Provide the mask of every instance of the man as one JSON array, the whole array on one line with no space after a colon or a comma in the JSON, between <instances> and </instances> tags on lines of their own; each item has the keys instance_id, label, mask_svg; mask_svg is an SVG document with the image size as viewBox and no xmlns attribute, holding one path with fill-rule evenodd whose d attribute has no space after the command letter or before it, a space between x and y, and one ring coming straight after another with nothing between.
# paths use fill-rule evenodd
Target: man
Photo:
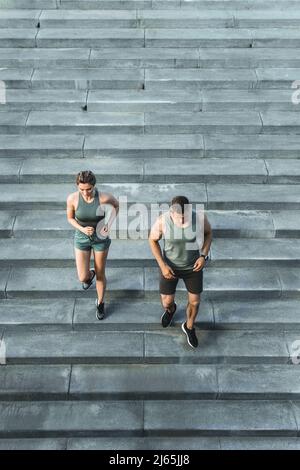
<instances>
[{"instance_id":1,"label":"man","mask_svg":"<svg viewBox=\"0 0 300 470\"><path fill-rule=\"evenodd\" d=\"M186 335L188 343L192 348L197 348L198 342L194 326L200 303L200 295L203 289L203 268L207 261L212 239L212 229L205 214L195 211L186 196L177 196L172 199L170 209L157 218L150 232L149 241L152 252L160 268L160 292L162 305L165 310L161 318L162 327L166 327L170 325L176 310L175 295L178 279L182 277L188 292L188 302L186 311L187 319L182 325L182 330ZM164 241L163 254L159 243L161 237Z\"/></svg>"}]
</instances>

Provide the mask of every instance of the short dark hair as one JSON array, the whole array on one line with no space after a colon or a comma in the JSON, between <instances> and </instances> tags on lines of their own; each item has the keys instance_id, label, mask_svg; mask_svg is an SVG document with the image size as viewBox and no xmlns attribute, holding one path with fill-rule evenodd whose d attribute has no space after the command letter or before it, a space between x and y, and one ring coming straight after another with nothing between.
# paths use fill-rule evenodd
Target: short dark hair
<instances>
[{"instance_id":1,"label":"short dark hair","mask_svg":"<svg viewBox=\"0 0 300 470\"><path fill-rule=\"evenodd\" d=\"M95 174L91 171L90 170L86 170L78 173L76 177L76 183L77 185L81 183L88 183L94 186L96 183L96 178Z\"/></svg>"},{"instance_id":2,"label":"short dark hair","mask_svg":"<svg viewBox=\"0 0 300 470\"><path fill-rule=\"evenodd\" d=\"M189 201L187 197L183 196L176 196L172 199L171 204L171 205L175 210L175 212L182 213L184 213L185 206L189 204Z\"/></svg>"}]
</instances>

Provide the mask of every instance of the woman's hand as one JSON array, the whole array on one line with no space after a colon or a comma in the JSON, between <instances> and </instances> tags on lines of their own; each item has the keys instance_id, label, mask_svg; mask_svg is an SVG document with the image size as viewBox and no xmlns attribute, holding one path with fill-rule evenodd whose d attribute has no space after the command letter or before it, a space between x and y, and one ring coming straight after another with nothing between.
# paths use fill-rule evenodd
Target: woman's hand
<instances>
[{"instance_id":1,"label":"woman's hand","mask_svg":"<svg viewBox=\"0 0 300 470\"><path fill-rule=\"evenodd\" d=\"M99 232L102 237L107 237L109 233L109 229L108 224L106 224L101 228L100 232Z\"/></svg>"},{"instance_id":2,"label":"woman's hand","mask_svg":"<svg viewBox=\"0 0 300 470\"><path fill-rule=\"evenodd\" d=\"M82 232L86 235L88 236L92 236L93 235L95 231L94 227L87 226L87 227L82 228Z\"/></svg>"},{"instance_id":3,"label":"woman's hand","mask_svg":"<svg viewBox=\"0 0 300 470\"><path fill-rule=\"evenodd\" d=\"M162 272L163 277L165 277L167 279L175 279L175 274L171 268L171 267L165 264L161 270Z\"/></svg>"},{"instance_id":4,"label":"woman's hand","mask_svg":"<svg viewBox=\"0 0 300 470\"><path fill-rule=\"evenodd\" d=\"M194 272L198 272L199 271L204 267L205 263L205 258L202 256L198 258L195 263L193 269Z\"/></svg>"}]
</instances>

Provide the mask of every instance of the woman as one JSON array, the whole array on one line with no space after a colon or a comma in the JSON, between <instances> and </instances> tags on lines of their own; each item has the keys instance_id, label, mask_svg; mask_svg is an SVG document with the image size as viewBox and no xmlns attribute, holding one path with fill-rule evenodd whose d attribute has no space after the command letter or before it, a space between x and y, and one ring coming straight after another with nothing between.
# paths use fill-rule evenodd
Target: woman
<instances>
[{"instance_id":1,"label":"woman","mask_svg":"<svg viewBox=\"0 0 300 470\"><path fill-rule=\"evenodd\" d=\"M78 276L84 290L88 289L96 278L97 299L96 300L96 315L97 319L101 320L105 317L104 304L104 297L106 286L105 268L109 247L111 243L109 236L109 230L119 210L119 203L111 194L99 192L95 186L96 182L96 177L92 171L82 171L76 176L77 191L69 195L67 199L67 217L70 224L76 229L74 239L74 246ZM107 222L105 220L105 213L102 206L109 206L113 209ZM90 269L91 250L93 250L94 256L94 269Z\"/></svg>"}]
</instances>

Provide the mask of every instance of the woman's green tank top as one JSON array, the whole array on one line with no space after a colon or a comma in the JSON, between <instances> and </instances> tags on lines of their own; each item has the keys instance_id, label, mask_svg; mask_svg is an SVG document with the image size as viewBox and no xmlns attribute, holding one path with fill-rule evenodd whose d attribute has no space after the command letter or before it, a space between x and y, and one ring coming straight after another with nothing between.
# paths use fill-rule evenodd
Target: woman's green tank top
<instances>
[{"instance_id":1,"label":"woman's green tank top","mask_svg":"<svg viewBox=\"0 0 300 470\"><path fill-rule=\"evenodd\" d=\"M82 227L91 226L95 228L100 220L101 220L105 217L104 213L101 209L99 202L99 193L96 187L95 189L95 193L93 201L91 203L87 203L83 198L79 191L79 199L78 206L75 212L75 219Z\"/></svg>"}]
</instances>

